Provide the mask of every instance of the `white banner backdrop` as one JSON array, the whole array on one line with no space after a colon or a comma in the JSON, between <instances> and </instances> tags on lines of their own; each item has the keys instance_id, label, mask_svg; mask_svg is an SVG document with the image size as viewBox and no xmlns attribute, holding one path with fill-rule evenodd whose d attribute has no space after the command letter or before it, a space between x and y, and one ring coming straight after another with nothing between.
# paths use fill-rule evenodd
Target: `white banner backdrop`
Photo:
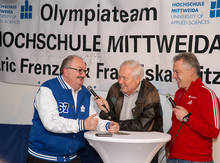
<instances>
[{"instance_id":1,"label":"white banner backdrop","mask_svg":"<svg viewBox=\"0 0 220 163\"><path fill-rule=\"evenodd\" d=\"M63 58L71 54L79 55L84 58L87 63L89 71L85 85L91 85L98 90L105 91L117 80L119 66L125 59L134 59L143 64L145 71L145 77L153 83L158 89L161 94L173 94L177 88L175 81L172 78L172 57L178 53L187 52L192 52L196 54L201 64L201 73L203 82L215 91L220 98L220 28L220 0L214 1L205 0L201 1L189 0L146 0L137 0L133 1L123 0L67 0L63 1L55 0L0 0L0 81L4 82L34 85L39 85L44 81L59 74L59 66Z\"/></svg>"}]
</instances>

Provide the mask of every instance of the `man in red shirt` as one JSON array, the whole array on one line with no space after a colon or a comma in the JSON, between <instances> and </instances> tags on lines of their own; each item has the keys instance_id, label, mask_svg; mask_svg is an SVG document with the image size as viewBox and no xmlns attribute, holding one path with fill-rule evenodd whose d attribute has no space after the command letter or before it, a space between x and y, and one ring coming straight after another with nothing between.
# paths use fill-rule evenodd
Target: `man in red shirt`
<instances>
[{"instance_id":1,"label":"man in red shirt","mask_svg":"<svg viewBox=\"0 0 220 163\"><path fill-rule=\"evenodd\" d=\"M195 55L191 53L183 53L175 56L173 60L174 61L173 70L173 78L176 79L179 89L176 91L174 99L176 106L173 110L172 117L172 124L171 128L169 132L171 135L171 141L167 143L167 149L168 163L193 163L198 162L209 163L213 163L212 152L212 143L213 139L216 139L219 133L220 123L220 114L219 112L220 104L218 99L214 92L203 84L200 77L200 65Z\"/></svg>"}]
</instances>

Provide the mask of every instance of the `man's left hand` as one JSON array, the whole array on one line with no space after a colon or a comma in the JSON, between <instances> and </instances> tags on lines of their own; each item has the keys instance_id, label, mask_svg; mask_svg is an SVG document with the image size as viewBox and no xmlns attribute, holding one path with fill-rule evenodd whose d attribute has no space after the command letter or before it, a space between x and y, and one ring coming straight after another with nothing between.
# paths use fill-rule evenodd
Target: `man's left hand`
<instances>
[{"instance_id":1,"label":"man's left hand","mask_svg":"<svg viewBox=\"0 0 220 163\"><path fill-rule=\"evenodd\" d=\"M108 132L113 133L117 133L119 131L120 127L118 123L111 121L110 125L110 129L109 127Z\"/></svg>"}]
</instances>

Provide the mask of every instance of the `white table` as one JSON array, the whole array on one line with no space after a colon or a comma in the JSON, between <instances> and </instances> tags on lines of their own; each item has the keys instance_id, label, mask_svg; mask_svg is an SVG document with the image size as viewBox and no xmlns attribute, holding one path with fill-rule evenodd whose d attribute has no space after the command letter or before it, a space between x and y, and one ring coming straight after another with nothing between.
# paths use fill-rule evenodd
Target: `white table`
<instances>
[{"instance_id":1,"label":"white table","mask_svg":"<svg viewBox=\"0 0 220 163\"><path fill-rule=\"evenodd\" d=\"M114 133L112 137L98 137L94 134L98 132L96 131L89 131L84 134L85 137L88 141L97 151L100 155L104 162L105 163L150 163L150 162L155 155L164 144L170 140L170 135L168 134L163 133L159 132L137 132L119 131L125 133L129 133L129 135L119 135L115 134Z\"/></svg>"}]
</instances>

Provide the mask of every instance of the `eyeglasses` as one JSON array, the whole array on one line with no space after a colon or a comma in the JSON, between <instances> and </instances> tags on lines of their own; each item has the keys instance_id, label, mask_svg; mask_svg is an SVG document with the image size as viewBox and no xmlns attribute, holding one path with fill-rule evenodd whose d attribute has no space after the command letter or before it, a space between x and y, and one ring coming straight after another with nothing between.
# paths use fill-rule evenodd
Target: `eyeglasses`
<instances>
[{"instance_id":1,"label":"eyeglasses","mask_svg":"<svg viewBox=\"0 0 220 163\"><path fill-rule=\"evenodd\" d=\"M79 74L81 74L85 73L87 75L88 74L88 70L87 69L85 70L80 68L80 69L75 68L71 67L65 67L68 69L72 69L78 71Z\"/></svg>"}]
</instances>

